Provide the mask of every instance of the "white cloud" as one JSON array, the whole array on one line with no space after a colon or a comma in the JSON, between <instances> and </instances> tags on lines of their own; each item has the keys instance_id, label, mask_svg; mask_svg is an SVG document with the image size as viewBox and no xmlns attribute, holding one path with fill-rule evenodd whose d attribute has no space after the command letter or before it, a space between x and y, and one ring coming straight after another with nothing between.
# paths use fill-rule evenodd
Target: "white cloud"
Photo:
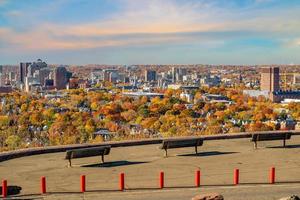
<instances>
[{"instance_id":1,"label":"white cloud","mask_svg":"<svg viewBox=\"0 0 300 200\"><path fill-rule=\"evenodd\" d=\"M241 11L217 7L213 1L194 1L179 4L171 0L142 0L138 1L134 0L120 0L126 5L123 10L119 12L107 19L99 19L86 23L82 23L67 25L58 23L43 23L33 27L29 30L23 32L8 28L0 30L0 40L7 48L1 50L29 50L33 51L63 49L71 49L92 48L112 46L152 45L155 44L192 44L197 43L204 44L211 44L212 46L223 45L228 36L221 34L224 32L249 32L266 37L280 37L285 34L296 34L300 33L300 25L298 8L291 8L288 10L280 10L276 12L267 9L258 11L254 10L245 10ZM53 10L64 4L68 0L62 0L58 3L52 4L48 9ZM18 11L12 11L6 14L12 17L18 17L21 13ZM215 35L188 34L187 33L200 33L221 33L217 38ZM30 16L26 19L35 20L36 16ZM37 11L36 15L48 8ZM265 0L260 0L256 2L267 1ZM244 37L241 33L240 37Z\"/></svg>"}]
</instances>

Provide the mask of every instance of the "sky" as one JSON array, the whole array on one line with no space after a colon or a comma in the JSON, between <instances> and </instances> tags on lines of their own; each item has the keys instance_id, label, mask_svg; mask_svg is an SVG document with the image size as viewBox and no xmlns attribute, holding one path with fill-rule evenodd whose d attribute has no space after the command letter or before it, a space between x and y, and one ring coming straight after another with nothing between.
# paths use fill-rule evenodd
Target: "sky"
<instances>
[{"instance_id":1,"label":"sky","mask_svg":"<svg viewBox=\"0 0 300 200\"><path fill-rule=\"evenodd\" d=\"M300 0L295 0L0 0L0 64L15 64L26 61L33 61L39 58L53 64L191 64L300 64Z\"/></svg>"}]
</instances>

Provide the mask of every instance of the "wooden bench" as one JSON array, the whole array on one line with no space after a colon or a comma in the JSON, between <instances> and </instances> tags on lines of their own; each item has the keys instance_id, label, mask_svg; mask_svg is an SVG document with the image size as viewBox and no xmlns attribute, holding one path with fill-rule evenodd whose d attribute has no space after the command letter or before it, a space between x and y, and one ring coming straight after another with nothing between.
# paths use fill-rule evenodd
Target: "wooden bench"
<instances>
[{"instance_id":1,"label":"wooden bench","mask_svg":"<svg viewBox=\"0 0 300 200\"><path fill-rule=\"evenodd\" d=\"M160 149L164 149L165 151L165 157L169 156L168 155L168 149L177 148L191 147L195 147L195 151L197 155L198 151L197 147L203 145L203 139L197 138L190 138L188 139L169 139L163 140L162 145L161 144Z\"/></svg>"},{"instance_id":2,"label":"wooden bench","mask_svg":"<svg viewBox=\"0 0 300 200\"><path fill-rule=\"evenodd\" d=\"M88 157L98 156L101 155L101 159L104 164L104 155L108 155L110 152L111 146L100 146L102 147L97 147L85 148L70 150L66 151L66 155L65 159L69 160L69 165L71 168L71 159L74 159Z\"/></svg>"},{"instance_id":3,"label":"wooden bench","mask_svg":"<svg viewBox=\"0 0 300 200\"><path fill-rule=\"evenodd\" d=\"M279 140L283 140L283 147L287 146L286 145L286 140L289 140L291 137L291 133L285 132L286 133L282 133L278 132L279 133L256 133L252 134L252 138L251 141L254 142L254 148L257 149L257 143L258 141L262 141Z\"/></svg>"}]
</instances>

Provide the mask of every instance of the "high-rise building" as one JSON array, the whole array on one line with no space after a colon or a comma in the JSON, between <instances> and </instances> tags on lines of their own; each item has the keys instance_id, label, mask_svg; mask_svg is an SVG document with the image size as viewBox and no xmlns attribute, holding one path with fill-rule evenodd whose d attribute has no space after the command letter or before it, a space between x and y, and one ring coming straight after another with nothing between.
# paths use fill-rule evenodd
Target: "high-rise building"
<instances>
[{"instance_id":1,"label":"high-rise building","mask_svg":"<svg viewBox=\"0 0 300 200\"><path fill-rule=\"evenodd\" d=\"M156 71L154 70L146 70L145 73L145 81L147 82L156 81L157 80Z\"/></svg>"},{"instance_id":2,"label":"high-rise building","mask_svg":"<svg viewBox=\"0 0 300 200\"><path fill-rule=\"evenodd\" d=\"M182 67L178 69L178 73L176 77L177 80L179 81L183 81L183 76L187 75L187 69Z\"/></svg>"},{"instance_id":3,"label":"high-rise building","mask_svg":"<svg viewBox=\"0 0 300 200\"><path fill-rule=\"evenodd\" d=\"M21 62L19 68L19 80L21 83L25 83L25 76L26 78L28 71L28 67L32 64L29 62Z\"/></svg>"},{"instance_id":4,"label":"high-rise building","mask_svg":"<svg viewBox=\"0 0 300 200\"><path fill-rule=\"evenodd\" d=\"M267 67L261 69L261 83L260 81L261 90L272 92L275 92L280 90L280 83L279 85L280 78L279 71L279 67Z\"/></svg>"},{"instance_id":5,"label":"high-rise building","mask_svg":"<svg viewBox=\"0 0 300 200\"><path fill-rule=\"evenodd\" d=\"M119 73L116 71L111 71L109 74L109 82L116 83L119 78Z\"/></svg>"},{"instance_id":6,"label":"high-rise building","mask_svg":"<svg viewBox=\"0 0 300 200\"><path fill-rule=\"evenodd\" d=\"M65 89L68 81L67 72L66 68L62 66L57 67L54 71L54 85L56 89Z\"/></svg>"},{"instance_id":7,"label":"high-rise building","mask_svg":"<svg viewBox=\"0 0 300 200\"><path fill-rule=\"evenodd\" d=\"M8 78L10 82L16 81L15 80L15 73L13 72L9 72L8 74Z\"/></svg>"},{"instance_id":8,"label":"high-rise building","mask_svg":"<svg viewBox=\"0 0 300 200\"><path fill-rule=\"evenodd\" d=\"M172 82L175 83L176 81L176 77L179 75L177 75L179 72L178 68L174 67L172 67Z\"/></svg>"},{"instance_id":9,"label":"high-rise building","mask_svg":"<svg viewBox=\"0 0 300 200\"><path fill-rule=\"evenodd\" d=\"M39 59L35 62L34 62L28 66L27 71L26 77L27 76L33 76L33 75L35 72L36 71L43 69L41 68L45 68L47 67L47 63L44 62L40 59Z\"/></svg>"},{"instance_id":10,"label":"high-rise building","mask_svg":"<svg viewBox=\"0 0 300 200\"><path fill-rule=\"evenodd\" d=\"M118 70L114 69L104 69L103 71L103 75L104 81L112 82L116 82L118 79L119 75Z\"/></svg>"},{"instance_id":11,"label":"high-rise building","mask_svg":"<svg viewBox=\"0 0 300 200\"><path fill-rule=\"evenodd\" d=\"M47 67L48 68L43 68L39 70L39 74L38 78L40 83L41 83L42 87L43 86L47 85L45 84L45 80L51 79L50 75L52 71L52 69Z\"/></svg>"}]
</instances>

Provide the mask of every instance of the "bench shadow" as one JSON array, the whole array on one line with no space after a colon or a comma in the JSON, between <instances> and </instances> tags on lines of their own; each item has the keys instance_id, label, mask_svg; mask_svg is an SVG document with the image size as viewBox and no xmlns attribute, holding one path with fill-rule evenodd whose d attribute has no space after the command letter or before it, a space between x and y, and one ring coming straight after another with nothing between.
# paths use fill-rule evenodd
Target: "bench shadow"
<instances>
[{"instance_id":1,"label":"bench shadow","mask_svg":"<svg viewBox=\"0 0 300 200\"><path fill-rule=\"evenodd\" d=\"M196 154L195 153L189 154L180 154L176 156L212 156L223 155L230 154L239 153L237 152L226 152L214 151L210 151L208 152L200 152Z\"/></svg>"},{"instance_id":2,"label":"bench shadow","mask_svg":"<svg viewBox=\"0 0 300 200\"><path fill-rule=\"evenodd\" d=\"M121 161L116 161L101 163L94 164L82 165L79 167L105 167L103 168L116 167L120 166L133 165L138 164L149 163L147 162L132 161L128 161L125 160Z\"/></svg>"},{"instance_id":3,"label":"bench shadow","mask_svg":"<svg viewBox=\"0 0 300 200\"><path fill-rule=\"evenodd\" d=\"M22 189L22 187L13 185L9 186L7 186L7 194L10 195L15 195L20 194L20 192ZM0 186L0 195L2 195L2 186Z\"/></svg>"},{"instance_id":4,"label":"bench shadow","mask_svg":"<svg viewBox=\"0 0 300 200\"><path fill-rule=\"evenodd\" d=\"M292 149L295 148L300 148L300 145L286 145L284 148L281 144L281 146L267 146L264 148L275 148L273 149L279 148L283 148L281 149L288 148L286 149L290 148Z\"/></svg>"}]
</instances>

